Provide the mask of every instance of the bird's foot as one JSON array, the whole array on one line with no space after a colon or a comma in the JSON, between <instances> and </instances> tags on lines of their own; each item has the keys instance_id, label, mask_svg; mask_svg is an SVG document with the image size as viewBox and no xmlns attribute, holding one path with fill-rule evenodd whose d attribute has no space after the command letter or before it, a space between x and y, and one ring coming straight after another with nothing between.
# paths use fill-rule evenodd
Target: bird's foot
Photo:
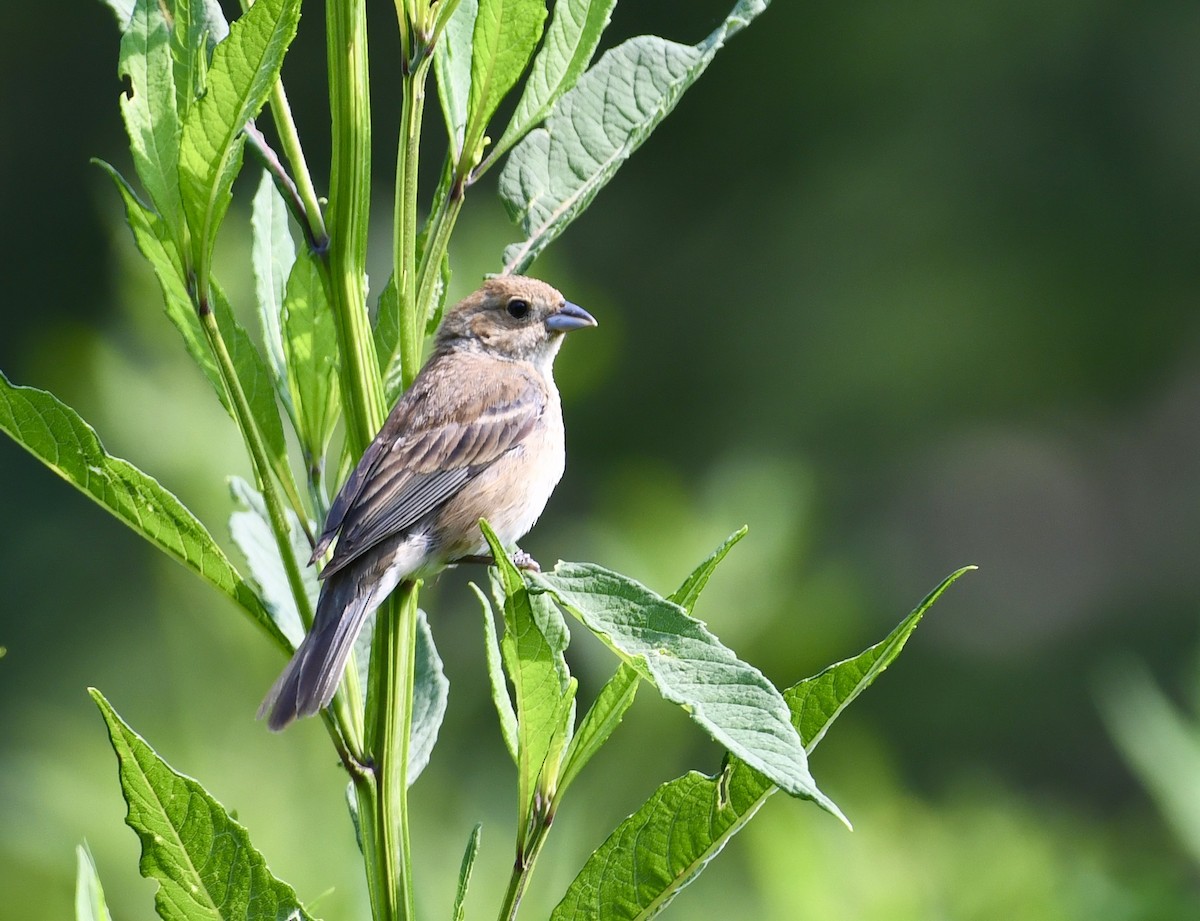
<instances>
[{"instance_id":1,"label":"bird's foot","mask_svg":"<svg viewBox=\"0 0 1200 921\"><path fill-rule=\"evenodd\" d=\"M515 549L511 555L511 560L518 569L535 572L541 572L540 564L529 554L521 549ZM472 554L458 558L453 561L452 565L467 563L472 564L495 565L495 558L489 554Z\"/></svg>"}]
</instances>

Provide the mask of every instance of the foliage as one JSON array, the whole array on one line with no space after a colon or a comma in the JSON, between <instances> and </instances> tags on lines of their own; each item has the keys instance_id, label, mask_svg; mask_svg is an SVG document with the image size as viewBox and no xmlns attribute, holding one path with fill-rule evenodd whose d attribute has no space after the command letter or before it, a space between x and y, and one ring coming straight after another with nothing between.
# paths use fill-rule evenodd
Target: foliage
<instances>
[{"instance_id":1,"label":"foliage","mask_svg":"<svg viewBox=\"0 0 1200 921\"><path fill-rule=\"evenodd\" d=\"M522 271L579 215L668 114L729 38L766 10L768 0L740 0L707 39L693 46L641 35L610 49L591 64L616 0L559 0L548 18L543 0L403 0L397 3L404 70L393 216L393 267L371 324L365 266L371 122L363 0L332 0L326 5L334 143L327 202L316 195L279 75L300 21L300 0L256 0L230 25L212 0L109 0L123 28L118 67L129 86L121 108L144 198L108 164L137 247L155 271L168 317L242 436L255 482L234 479L231 532L250 569L241 575L196 516L147 474L105 451L92 427L50 394L0 379L0 429L95 501L229 597L285 652L293 648L312 618L316 581L302 563L337 482L380 425L388 400L415 377L423 343L445 305L450 238L469 191L501 156L500 195L525 238L504 250L503 271ZM560 563L551 573L522 574L483 521L493 555L491 603L481 591L493 699L517 770L516 863L499 914L512 919L568 788L620 723L644 680L729 751L717 777L689 774L660 788L586 863L554 917L648 917L662 909L777 788L842 815L811 777L807 756L833 720L888 666L948 579L882 643L782 694L691 614L708 578L745 531L733 535L667 598L598 564ZM427 763L444 716L448 685L414 586L406 586L380 614L323 722L351 780L351 802L375 918L414 918L408 789ZM141 872L159 883L156 906L162 918L308 918L292 889L271 875L242 827L195 781L174 771L94 692L118 759L129 824L142 840ZM258 347L213 273L213 254L248 147L266 169L254 199L253 257L263 350ZM563 613L574 616L617 654L616 672L577 721L578 684L564 655L571 637ZM427 79L432 68L450 143L425 223L418 221L418 175ZM79 918L108 916L93 864L80 852ZM476 826L464 856L453 914L461 918L480 834ZM487 132L524 75L524 86L496 143ZM268 102L279 154L254 123ZM497 635L492 603L504 621Z\"/></svg>"}]
</instances>

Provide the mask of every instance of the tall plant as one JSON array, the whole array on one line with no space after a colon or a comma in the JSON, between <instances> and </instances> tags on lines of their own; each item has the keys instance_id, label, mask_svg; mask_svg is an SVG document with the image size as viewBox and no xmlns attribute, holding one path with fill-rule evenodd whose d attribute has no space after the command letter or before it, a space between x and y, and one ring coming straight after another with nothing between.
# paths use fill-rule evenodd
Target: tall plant
<instances>
[{"instance_id":1,"label":"tall plant","mask_svg":"<svg viewBox=\"0 0 1200 921\"><path fill-rule=\"evenodd\" d=\"M403 82L392 215L392 269L371 322L365 266L372 174L365 0L326 0L332 148L327 201L318 197L279 75L300 18L300 0L243 0L240 18L228 25L216 0L110 0L122 28L119 65L129 89L120 102L141 193L108 164L137 247L156 272L168 317L242 436L255 481L233 480L232 534L249 567L243 576L197 518L153 478L104 450L93 429L53 395L0 378L0 428L67 480L230 598L283 653L290 653L311 623L317 582L304 563L333 491L381 425L387 408L415 377L424 344L442 314L449 275L449 241L472 187L497 166L500 194L521 235L502 254L502 272L522 272L585 208L703 72L726 41L764 11L769 0L741 0L708 38L691 46L648 35L629 39L592 61L616 0L557 0L549 17L544 0L396 0ZM894 659L928 606L961 571L950 576L882 642L781 693L691 616L706 581L745 531L738 531L667 597L593 563L562 563L549 573L521 573L483 522L494 556L489 592L479 591L493 700L517 778L516 858L509 885L497 898L500 919L512 919L570 785L623 718L642 682L682 708L729 752L716 776L691 773L665 784L588 858L552 918L648 918L667 904L777 788L842 815L814 783L806 759L833 720ZM387 604L323 719L348 778L374 918L414 918L408 792L429 758L445 709L448 687L416 586ZM197 782L175 772L93 691L118 758L129 823L142 840L142 873L159 881L157 908L162 918L309 918L292 889L271 875L243 829ZM253 202L253 254L262 350L240 322L213 270L213 252L247 148L265 170ZM618 659L613 676L577 719L577 686L564 655L569 638L564 612L600 637ZM418 177L431 71L448 140L438 182L423 210ZM79 917L108 917L93 864L81 849ZM459 919L479 838L470 835L453 916ZM265 107L273 123L274 147L254 123ZM500 103L521 88L506 124L495 123Z\"/></svg>"}]
</instances>

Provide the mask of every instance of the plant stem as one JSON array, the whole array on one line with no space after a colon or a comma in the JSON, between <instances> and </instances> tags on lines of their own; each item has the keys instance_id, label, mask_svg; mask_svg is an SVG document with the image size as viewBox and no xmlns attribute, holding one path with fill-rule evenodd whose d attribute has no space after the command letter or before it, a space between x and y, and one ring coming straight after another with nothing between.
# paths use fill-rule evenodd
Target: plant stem
<instances>
[{"instance_id":1,"label":"plant stem","mask_svg":"<svg viewBox=\"0 0 1200 921\"><path fill-rule=\"evenodd\" d=\"M370 119L365 0L328 0L326 11L332 135L331 189L328 213L330 292L341 356L341 390L347 413L347 435L353 456L361 455L384 421L384 398L365 300L366 244L370 197Z\"/></svg>"},{"instance_id":2,"label":"plant stem","mask_svg":"<svg viewBox=\"0 0 1200 921\"><path fill-rule=\"evenodd\" d=\"M551 828L553 815L539 818L524 854L520 855L514 865L499 916L499 921L513 921L534 866Z\"/></svg>"},{"instance_id":3,"label":"plant stem","mask_svg":"<svg viewBox=\"0 0 1200 921\"><path fill-rule=\"evenodd\" d=\"M307 217L307 224L311 232L310 243L317 251L328 244L328 235L319 201L303 151L287 97L281 80L278 80L272 90L270 105L281 147L291 167L294 180Z\"/></svg>"},{"instance_id":4,"label":"plant stem","mask_svg":"<svg viewBox=\"0 0 1200 921\"><path fill-rule=\"evenodd\" d=\"M406 388L411 384L419 368L424 340L424 311L428 307L417 300L416 255L418 172L420 135L425 99L425 84L432 57L425 52L403 80L404 96L401 120L401 133L398 145L393 231L394 255L394 276L400 308L399 345L402 384Z\"/></svg>"},{"instance_id":5,"label":"plant stem","mask_svg":"<svg viewBox=\"0 0 1200 921\"><path fill-rule=\"evenodd\" d=\"M235 419L242 434L261 490L271 526L280 551L290 588L294 596L303 622L311 624L313 615L291 540L290 529L272 475L272 467L227 347L219 328L215 316L206 300L198 298L197 312L210 347L216 359L221 376L234 410Z\"/></svg>"},{"instance_id":6,"label":"plant stem","mask_svg":"<svg viewBox=\"0 0 1200 921\"><path fill-rule=\"evenodd\" d=\"M388 856L387 898L396 910L396 917L406 919L414 918L412 875L408 822L408 776L416 637L418 583L406 582L398 590L399 600L381 609L377 619L371 661L370 693L368 699L367 730L368 750L373 753L377 791L376 833L380 836L383 853Z\"/></svg>"}]
</instances>

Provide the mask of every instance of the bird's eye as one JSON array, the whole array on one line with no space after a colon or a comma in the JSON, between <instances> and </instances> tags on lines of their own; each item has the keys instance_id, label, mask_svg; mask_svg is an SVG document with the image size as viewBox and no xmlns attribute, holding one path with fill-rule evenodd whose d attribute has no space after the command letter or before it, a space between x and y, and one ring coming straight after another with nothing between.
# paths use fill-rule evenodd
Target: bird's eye
<instances>
[{"instance_id":1,"label":"bird's eye","mask_svg":"<svg viewBox=\"0 0 1200 921\"><path fill-rule=\"evenodd\" d=\"M525 299L515 298L508 302L507 307L507 311L512 318L521 319L526 317L530 310L530 305Z\"/></svg>"}]
</instances>

